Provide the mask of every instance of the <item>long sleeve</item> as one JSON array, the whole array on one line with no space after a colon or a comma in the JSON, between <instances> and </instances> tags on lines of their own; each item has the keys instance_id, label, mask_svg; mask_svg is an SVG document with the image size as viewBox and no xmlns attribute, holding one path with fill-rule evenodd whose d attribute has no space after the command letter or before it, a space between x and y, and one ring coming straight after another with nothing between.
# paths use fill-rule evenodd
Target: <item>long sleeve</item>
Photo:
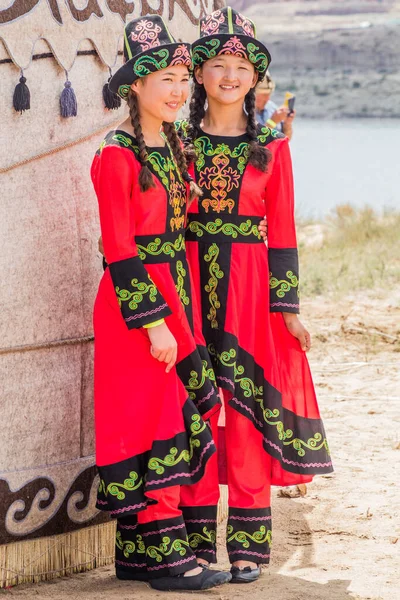
<instances>
[{"instance_id":1,"label":"long sleeve","mask_svg":"<svg viewBox=\"0 0 400 600\"><path fill-rule=\"evenodd\" d=\"M294 215L294 195L292 166L290 152L287 138L274 142L277 145L271 175L267 182L266 189L266 215L268 226L268 246L270 277L270 312L284 312L299 313L299 275L298 256Z\"/></svg>"},{"instance_id":2,"label":"long sleeve","mask_svg":"<svg viewBox=\"0 0 400 600\"><path fill-rule=\"evenodd\" d=\"M105 257L108 264L121 312L128 329L138 328L170 315L171 311L161 294L150 277L138 254L135 237L134 201L131 193L138 187L134 180L135 175L134 160L130 150L125 150L115 146L106 146L95 159L98 163L92 167L92 177L99 203L100 221Z\"/></svg>"}]
</instances>

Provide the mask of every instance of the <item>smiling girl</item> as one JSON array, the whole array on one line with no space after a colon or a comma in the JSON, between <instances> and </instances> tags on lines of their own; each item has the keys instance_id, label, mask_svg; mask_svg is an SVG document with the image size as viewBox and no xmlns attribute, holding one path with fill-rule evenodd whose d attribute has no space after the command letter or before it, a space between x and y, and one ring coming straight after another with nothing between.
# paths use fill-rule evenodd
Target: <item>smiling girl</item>
<instances>
[{"instance_id":1,"label":"smiling girl","mask_svg":"<svg viewBox=\"0 0 400 600\"><path fill-rule=\"evenodd\" d=\"M219 402L204 342L200 335L194 340L195 322L199 320L191 296L191 281L185 254L184 229L189 183L192 193L196 189L187 172L187 165L173 123L178 111L187 99L191 58L189 45L175 43L161 18L153 16L131 21L125 28L125 63L112 78L109 88L127 101L130 116L118 129L109 132L94 158L91 175L98 199L102 236L107 267L101 280L94 310L96 460L101 478L96 506L117 518L116 551L116 573L120 579L149 580L152 587L162 590L197 590L210 588L230 580L230 574L200 568L193 552L179 505L181 487L197 483L216 448L204 420L218 410Z\"/></svg>"},{"instance_id":2,"label":"smiling girl","mask_svg":"<svg viewBox=\"0 0 400 600\"><path fill-rule=\"evenodd\" d=\"M314 474L331 472L332 465L305 352L310 348L310 335L299 320L298 260L294 214L293 181L288 139L277 131L255 124L255 85L264 77L270 61L269 51L256 37L255 26L250 20L228 7L205 17L201 22L201 36L193 45L193 57L196 68L189 123L179 125L188 143L193 143L197 154L193 175L204 195L191 204L186 235L188 260L193 273L195 294L201 307L203 333L212 358L217 381L223 393L225 413L224 436L219 438L226 449L226 471L223 475L229 489L229 515L227 527L227 546L234 583L252 582L260 575L259 565L268 563L270 558L271 524L270 496L271 484L282 486L310 481ZM218 498L218 470L216 458L212 457L207 466L206 476L196 485L182 490L181 504L189 535L197 528L203 513L211 523L215 517ZM204 563L215 562L215 544L205 539L201 545L192 548ZM208 489L208 504L193 511L190 506L203 488ZM268 225L268 249L260 236L257 224L266 215ZM216 437L216 420L211 419Z\"/></svg>"}]
</instances>

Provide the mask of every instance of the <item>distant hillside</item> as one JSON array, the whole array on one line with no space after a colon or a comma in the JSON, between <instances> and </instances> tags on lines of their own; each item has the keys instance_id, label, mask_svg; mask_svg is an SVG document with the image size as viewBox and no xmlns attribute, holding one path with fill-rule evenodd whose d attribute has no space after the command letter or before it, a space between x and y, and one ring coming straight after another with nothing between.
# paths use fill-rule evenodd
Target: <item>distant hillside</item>
<instances>
[{"instance_id":1,"label":"distant hillside","mask_svg":"<svg viewBox=\"0 0 400 600\"><path fill-rule=\"evenodd\" d=\"M277 85L273 100L279 104L286 90L294 91L299 116L326 118L359 117L400 118L400 104L398 100L400 88L400 1L390 0L227 0L227 3L242 11L256 22L259 38L265 42L272 55L271 73Z\"/></svg>"}]
</instances>

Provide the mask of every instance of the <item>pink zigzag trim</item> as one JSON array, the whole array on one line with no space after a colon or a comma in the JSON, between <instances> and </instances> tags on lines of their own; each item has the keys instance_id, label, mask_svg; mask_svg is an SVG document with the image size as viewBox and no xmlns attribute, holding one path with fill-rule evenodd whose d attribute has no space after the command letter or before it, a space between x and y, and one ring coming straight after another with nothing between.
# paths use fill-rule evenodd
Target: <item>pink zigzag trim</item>
<instances>
[{"instance_id":1,"label":"pink zigzag trim","mask_svg":"<svg viewBox=\"0 0 400 600\"><path fill-rule=\"evenodd\" d=\"M137 529L138 525L139 524L133 525L121 525L120 523L119 527L120 529L129 530L133 530Z\"/></svg>"},{"instance_id":2,"label":"pink zigzag trim","mask_svg":"<svg viewBox=\"0 0 400 600\"><path fill-rule=\"evenodd\" d=\"M106 505L109 503L106 501L97 499L96 503L102 505Z\"/></svg>"},{"instance_id":3,"label":"pink zigzag trim","mask_svg":"<svg viewBox=\"0 0 400 600\"><path fill-rule=\"evenodd\" d=\"M174 563L167 563L152 567L148 567L149 571L162 569L163 568L169 568L177 566L179 566L195 559L193 556L191 556L184 559L183 559Z\"/></svg>"},{"instance_id":4,"label":"pink zigzag trim","mask_svg":"<svg viewBox=\"0 0 400 600\"><path fill-rule=\"evenodd\" d=\"M233 381L225 377L221 376L217 376L217 380L218 379L225 381L230 384L233 386L231 387L235 387Z\"/></svg>"},{"instance_id":5,"label":"pink zigzag trim","mask_svg":"<svg viewBox=\"0 0 400 600\"><path fill-rule=\"evenodd\" d=\"M116 564L123 566L129 567L140 568L146 568L148 564L144 563L139 563L141 564L135 563L129 563L117 560L116 559Z\"/></svg>"},{"instance_id":6,"label":"pink zigzag trim","mask_svg":"<svg viewBox=\"0 0 400 600\"><path fill-rule=\"evenodd\" d=\"M152 310L142 313L137 314L124 319L127 322L129 322L136 319L153 314L159 312L168 306L166 302L164 304Z\"/></svg>"},{"instance_id":7,"label":"pink zigzag trim","mask_svg":"<svg viewBox=\"0 0 400 600\"><path fill-rule=\"evenodd\" d=\"M270 558L270 554L263 554L255 552L243 550L235 550L237 551L232 551L228 552L229 555L236 554L244 554L248 555L257 556L261 558Z\"/></svg>"},{"instance_id":8,"label":"pink zigzag trim","mask_svg":"<svg viewBox=\"0 0 400 600\"><path fill-rule=\"evenodd\" d=\"M300 305L299 304L295 304L279 302L274 302L276 303L271 303L270 306L273 307L281 306L295 308L299 308Z\"/></svg>"},{"instance_id":9,"label":"pink zigzag trim","mask_svg":"<svg viewBox=\"0 0 400 600\"><path fill-rule=\"evenodd\" d=\"M328 467L332 465L332 462L330 461L326 463L301 463L293 461L286 459L283 455L282 449L264 436L263 435L263 440L270 446L277 450L280 454L284 463L303 468L314 467ZM250 413L257 424L263 429L263 424L257 418L252 410L243 403L233 396L232 401L236 403Z\"/></svg>"},{"instance_id":10,"label":"pink zigzag trim","mask_svg":"<svg viewBox=\"0 0 400 600\"><path fill-rule=\"evenodd\" d=\"M109 512L112 514L118 514L131 510L139 508L146 507L147 506L147 502L142 502L142 503L125 507L115 510Z\"/></svg>"},{"instance_id":11,"label":"pink zigzag trim","mask_svg":"<svg viewBox=\"0 0 400 600\"><path fill-rule=\"evenodd\" d=\"M197 406L199 406L204 402L208 400L214 393L214 389L211 389L211 390L208 395L204 397L200 400L197 402Z\"/></svg>"},{"instance_id":12,"label":"pink zigzag trim","mask_svg":"<svg viewBox=\"0 0 400 600\"><path fill-rule=\"evenodd\" d=\"M256 521L271 520L272 517L270 516L255 517L235 516L229 516L229 522L230 520L249 521Z\"/></svg>"},{"instance_id":13,"label":"pink zigzag trim","mask_svg":"<svg viewBox=\"0 0 400 600\"><path fill-rule=\"evenodd\" d=\"M142 536L145 537L150 535L154 535L163 533L174 530L184 528L185 526L184 524L180 524L182 525L173 526L161 529L162 530L148 532L142 533Z\"/></svg>"},{"instance_id":14,"label":"pink zigzag trim","mask_svg":"<svg viewBox=\"0 0 400 600\"><path fill-rule=\"evenodd\" d=\"M216 523L216 520L214 519L189 519L191 520L185 519L185 523Z\"/></svg>"},{"instance_id":15,"label":"pink zigzag trim","mask_svg":"<svg viewBox=\"0 0 400 600\"><path fill-rule=\"evenodd\" d=\"M148 481L146 485L151 485L156 484L158 485L179 477L191 477L197 473L201 469L202 465L202 460L204 455L211 446L214 446L214 442L212 439L204 448L199 458L199 463L197 467L193 471L189 473L177 473L165 478L160 480L156 480Z\"/></svg>"}]
</instances>

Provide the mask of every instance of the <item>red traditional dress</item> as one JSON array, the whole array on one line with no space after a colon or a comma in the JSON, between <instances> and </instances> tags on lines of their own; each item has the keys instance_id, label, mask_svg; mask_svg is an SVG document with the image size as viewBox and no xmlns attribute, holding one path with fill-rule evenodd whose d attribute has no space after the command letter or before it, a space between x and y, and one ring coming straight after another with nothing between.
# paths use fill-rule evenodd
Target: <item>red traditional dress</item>
<instances>
[{"instance_id":1,"label":"red traditional dress","mask_svg":"<svg viewBox=\"0 0 400 600\"><path fill-rule=\"evenodd\" d=\"M295 338L288 332L281 312L299 313L298 280L298 257L295 228L292 168L287 138L276 131L260 126L258 140L272 155L266 174L248 164L248 136L222 137L204 133L195 140L197 159L193 174L204 195L190 206L186 237L188 259L194 280L194 294L201 307L203 333L212 359L218 385L222 388L225 402L226 427L220 443L226 446L226 472L223 476L229 487L229 516L227 534L228 551L232 562L240 559L268 563L271 531L270 485L285 485L310 481L313 475L332 472L332 464L306 355ZM182 492L181 505L190 507L193 498L208 486L209 494L207 512L210 523L218 500L218 477L217 460L213 457L207 467L207 474L199 484ZM210 561L216 548L204 539L202 546L194 551ZM268 248L260 237L257 224L266 215L268 225ZM181 123L179 127L184 138L187 124Z\"/></svg>"},{"instance_id":2,"label":"red traditional dress","mask_svg":"<svg viewBox=\"0 0 400 600\"><path fill-rule=\"evenodd\" d=\"M173 575L198 565L190 548L182 515L178 508L180 486L197 483L203 474L205 466L215 449L209 428L203 420L218 410L220 404L201 330L200 319L191 296L192 283L186 259L184 234L187 192L169 147L149 148L149 167L153 173L154 187L143 193L139 189L138 177L141 165L138 159L139 152L135 139L124 131L111 131L100 146L92 164L92 177L99 204L101 227L107 267L101 280L94 310L95 356L95 401L96 457L100 478L97 507L118 518L116 567L139 573L144 572L154 576ZM167 365L151 357L148 332L142 327L163 317L178 343L178 357L176 367L168 375L165 371Z\"/></svg>"}]
</instances>

